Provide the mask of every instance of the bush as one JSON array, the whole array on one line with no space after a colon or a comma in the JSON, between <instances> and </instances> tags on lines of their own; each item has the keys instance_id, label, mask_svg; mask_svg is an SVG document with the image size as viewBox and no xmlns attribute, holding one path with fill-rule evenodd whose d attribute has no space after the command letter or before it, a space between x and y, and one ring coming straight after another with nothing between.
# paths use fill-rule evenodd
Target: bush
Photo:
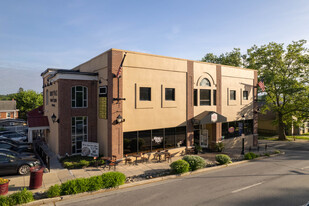
<instances>
[{"instance_id":1,"label":"bush","mask_svg":"<svg viewBox=\"0 0 309 206\"><path fill-rule=\"evenodd\" d=\"M187 155L183 157L183 161L184 160L189 163L189 169L192 171L203 168L205 168L206 164L206 161L201 157L199 156Z\"/></svg>"},{"instance_id":2,"label":"bush","mask_svg":"<svg viewBox=\"0 0 309 206\"><path fill-rule=\"evenodd\" d=\"M126 178L124 174L119 172L109 172L101 175L102 180L104 187L105 188L116 187L125 183Z\"/></svg>"},{"instance_id":3,"label":"bush","mask_svg":"<svg viewBox=\"0 0 309 206\"><path fill-rule=\"evenodd\" d=\"M268 153L263 154L268 157L271 155Z\"/></svg>"},{"instance_id":4,"label":"bush","mask_svg":"<svg viewBox=\"0 0 309 206\"><path fill-rule=\"evenodd\" d=\"M7 205L17 205L26 203L30 202L34 200L33 195L29 190L28 192L26 188L25 188L23 189L19 192L15 193L12 194L7 197L8 200L6 201L10 204Z\"/></svg>"},{"instance_id":5,"label":"bush","mask_svg":"<svg viewBox=\"0 0 309 206\"><path fill-rule=\"evenodd\" d=\"M216 161L221 165L224 164L228 164L232 162L230 157L227 155L223 154L219 154L215 156Z\"/></svg>"},{"instance_id":6,"label":"bush","mask_svg":"<svg viewBox=\"0 0 309 206\"><path fill-rule=\"evenodd\" d=\"M184 173L189 171L189 167L190 167L188 162L184 160L178 160L174 162L170 165L171 168L173 173L179 174Z\"/></svg>"},{"instance_id":7,"label":"bush","mask_svg":"<svg viewBox=\"0 0 309 206\"><path fill-rule=\"evenodd\" d=\"M79 162L79 166L80 168L87 167L90 165L90 162L86 160L82 160Z\"/></svg>"},{"instance_id":8,"label":"bush","mask_svg":"<svg viewBox=\"0 0 309 206\"><path fill-rule=\"evenodd\" d=\"M275 154L279 154L282 153L278 150L275 150L274 152Z\"/></svg>"},{"instance_id":9,"label":"bush","mask_svg":"<svg viewBox=\"0 0 309 206\"><path fill-rule=\"evenodd\" d=\"M65 195L76 194L89 191L95 191L101 189L107 188L116 187L125 183L126 178L124 174L119 172L108 172L99 176L95 176L88 178L79 178L74 180L70 180L64 183L60 186L60 195ZM53 188L48 190L54 190L56 191L52 194L57 194L58 190L57 188Z\"/></svg>"},{"instance_id":10,"label":"bush","mask_svg":"<svg viewBox=\"0 0 309 206\"><path fill-rule=\"evenodd\" d=\"M9 200L9 198L5 196L0 196L0 206L9 206L10 205Z\"/></svg>"},{"instance_id":11,"label":"bush","mask_svg":"<svg viewBox=\"0 0 309 206\"><path fill-rule=\"evenodd\" d=\"M68 169L73 169L74 167L74 166L73 162L63 162L63 166Z\"/></svg>"},{"instance_id":12,"label":"bush","mask_svg":"<svg viewBox=\"0 0 309 206\"><path fill-rule=\"evenodd\" d=\"M56 185L50 187L47 192L47 196L50 198L55 197L57 197L61 195L61 189L60 185L56 184Z\"/></svg>"},{"instance_id":13,"label":"bush","mask_svg":"<svg viewBox=\"0 0 309 206\"><path fill-rule=\"evenodd\" d=\"M255 153L251 152L247 153L246 153L244 157L246 160L250 160L258 157Z\"/></svg>"},{"instance_id":14,"label":"bush","mask_svg":"<svg viewBox=\"0 0 309 206\"><path fill-rule=\"evenodd\" d=\"M220 143L216 143L215 148L218 152L222 152L225 147L223 143L224 142L218 142Z\"/></svg>"}]
</instances>

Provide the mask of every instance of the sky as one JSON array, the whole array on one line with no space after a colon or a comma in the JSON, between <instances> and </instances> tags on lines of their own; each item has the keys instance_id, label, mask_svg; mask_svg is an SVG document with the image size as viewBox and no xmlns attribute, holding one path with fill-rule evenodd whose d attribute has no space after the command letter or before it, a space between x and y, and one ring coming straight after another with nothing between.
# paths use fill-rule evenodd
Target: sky
<instances>
[{"instance_id":1,"label":"sky","mask_svg":"<svg viewBox=\"0 0 309 206\"><path fill-rule=\"evenodd\" d=\"M111 48L115 48L194 60L200 60L207 53L219 54L229 52L234 48L240 48L243 53L255 44L259 46L272 42L288 44L301 39L309 40L309 0L261 0L257 1L239 0L158 0L154 1L146 0L58 0L49 1L45 0L0 0L0 94L15 93L21 87L27 90L31 89L42 93L42 79L40 75L46 68L55 68L70 69L98 55Z\"/></svg>"}]
</instances>

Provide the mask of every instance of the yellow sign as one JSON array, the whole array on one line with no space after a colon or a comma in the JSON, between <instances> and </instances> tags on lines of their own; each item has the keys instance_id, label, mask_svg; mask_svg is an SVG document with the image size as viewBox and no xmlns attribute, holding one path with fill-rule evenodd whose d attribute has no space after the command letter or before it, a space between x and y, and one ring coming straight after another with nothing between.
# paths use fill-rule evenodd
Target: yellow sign
<instances>
[{"instance_id":1,"label":"yellow sign","mask_svg":"<svg viewBox=\"0 0 309 206\"><path fill-rule=\"evenodd\" d=\"M99 97L99 118L102 119L107 119L107 97Z\"/></svg>"}]
</instances>

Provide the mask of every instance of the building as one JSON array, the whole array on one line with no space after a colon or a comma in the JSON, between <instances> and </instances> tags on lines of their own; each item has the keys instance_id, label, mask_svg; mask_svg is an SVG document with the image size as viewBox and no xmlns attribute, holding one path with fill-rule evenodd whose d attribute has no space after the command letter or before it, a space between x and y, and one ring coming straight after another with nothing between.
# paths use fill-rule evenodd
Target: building
<instances>
[{"instance_id":1,"label":"building","mask_svg":"<svg viewBox=\"0 0 309 206\"><path fill-rule=\"evenodd\" d=\"M49 130L46 130L46 142L53 151L61 156L67 154L79 154L82 149L82 141L95 142L99 143L100 154L107 156L116 155L119 159L125 154L140 152L146 152L173 148L180 150L197 144L205 148L214 148L215 144L223 140L228 144L237 137L243 136L248 144L252 146L257 145L257 114L253 111L257 105L254 101L257 90L257 71L253 70L189 60L114 49L111 49L70 70L56 69L47 69L41 75L43 79L44 105L43 110L49 122Z\"/></svg>"},{"instance_id":2,"label":"building","mask_svg":"<svg viewBox=\"0 0 309 206\"><path fill-rule=\"evenodd\" d=\"M18 117L18 109L16 109L16 101L14 100L9 100L5 101L0 101L0 120L3 119L17 119Z\"/></svg>"}]
</instances>

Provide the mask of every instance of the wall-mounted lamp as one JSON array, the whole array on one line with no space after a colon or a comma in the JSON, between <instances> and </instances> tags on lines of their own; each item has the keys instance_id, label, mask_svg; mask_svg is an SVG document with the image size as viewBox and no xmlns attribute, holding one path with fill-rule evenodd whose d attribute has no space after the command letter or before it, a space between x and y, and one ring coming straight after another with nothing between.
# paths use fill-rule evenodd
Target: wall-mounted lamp
<instances>
[{"instance_id":1,"label":"wall-mounted lamp","mask_svg":"<svg viewBox=\"0 0 309 206\"><path fill-rule=\"evenodd\" d=\"M98 81L100 85L103 81L102 80L108 81L109 80L101 77L100 77L99 81Z\"/></svg>"},{"instance_id":2,"label":"wall-mounted lamp","mask_svg":"<svg viewBox=\"0 0 309 206\"><path fill-rule=\"evenodd\" d=\"M124 118L120 115L118 115L116 119L117 124L119 124L126 121L124 120L126 119L122 119Z\"/></svg>"},{"instance_id":3,"label":"wall-mounted lamp","mask_svg":"<svg viewBox=\"0 0 309 206\"><path fill-rule=\"evenodd\" d=\"M53 112L53 116L52 114L51 118L54 124L56 122L59 123L60 121L58 117L58 120L56 116ZM57 120L56 121L56 119L57 119Z\"/></svg>"}]
</instances>

